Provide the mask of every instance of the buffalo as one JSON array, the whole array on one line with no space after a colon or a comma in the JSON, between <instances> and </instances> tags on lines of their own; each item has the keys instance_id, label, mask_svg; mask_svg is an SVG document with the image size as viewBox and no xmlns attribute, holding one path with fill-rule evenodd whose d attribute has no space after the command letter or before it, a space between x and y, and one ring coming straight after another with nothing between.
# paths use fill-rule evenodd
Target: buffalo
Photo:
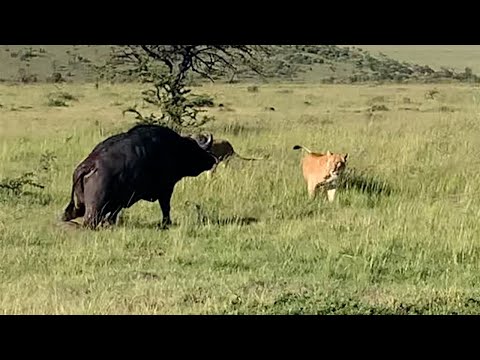
<instances>
[{"instance_id":1,"label":"buffalo","mask_svg":"<svg viewBox=\"0 0 480 360\"><path fill-rule=\"evenodd\" d=\"M141 200L153 202L158 200L163 216L161 224L165 227L171 224L170 211L170 202L176 183L185 177L195 177L213 168L218 162L215 156L209 153L214 137L210 134L199 139L183 136L168 128L156 125L137 125L126 132L111 136L97 145L87 157L76 168L73 174L73 183L70 202L64 211L62 220L68 222L79 217L84 217L84 227L95 228L101 224L111 225L116 223L117 216L122 209L130 207Z\"/></svg>"}]
</instances>

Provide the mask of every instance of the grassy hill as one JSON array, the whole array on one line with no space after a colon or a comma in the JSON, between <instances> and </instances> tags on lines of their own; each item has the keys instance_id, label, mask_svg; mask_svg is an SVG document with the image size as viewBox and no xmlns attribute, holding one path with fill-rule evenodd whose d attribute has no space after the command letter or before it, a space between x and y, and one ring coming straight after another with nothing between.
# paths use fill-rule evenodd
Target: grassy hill
<instances>
[{"instance_id":1,"label":"grassy hill","mask_svg":"<svg viewBox=\"0 0 480 360\"><path fill-rule=\"evenodd\" d=\"M476 73L480 73L480 45L355 45L358 47L368 51L375 55L381 52L392 58L402 61L406 61L424 65L428 65L435 69L439 69L442 67L451 67L458 71L463 71L465 67L470 67Z\"/></svg>"},{"instance_id":2,"label":"grassy hill","mask_svg":"<svg viewBox=\"0 0 480 360\"><path fill-rule=\"evenodd\" d=\"M55 72L60 73L67 81L76 83L87 81L94 81L96 76L90 65L93 64L99 64L106 60L110 51L111 46L86 45L82 46L70 45L2 45L0 48L0 80L7 81L21 81L22 77L27 82L34 82L33 77L39 82L43 82Z\"/></svg>"},{"instance_id":3,"label":"grassy hill","mask_svg":"<svg viewBox=\"0 0 480 360\"><path fill-rule=\"evenodd\" d=\"M270 75L268 81L290 81L312 83L355 83L368 81L411 82L477 81L474 72L480 70L480 46L415 46L369 45L363 46L289 45L275 47L275 54L270 57L267 71ZM39 82L52 81L60 74L65 81L74 83L95 81L97 77L92 65L102 64L107 58L112 46L100 45L47 45L43 46L15 45L1 45L0 50L0 81ZM247 71L240 71L236 80L242 82L260 80ZM465 72L465 67L469 67L473 72ZM229 79L216 79L221 82Z\"/></svg>"}]
</instances>

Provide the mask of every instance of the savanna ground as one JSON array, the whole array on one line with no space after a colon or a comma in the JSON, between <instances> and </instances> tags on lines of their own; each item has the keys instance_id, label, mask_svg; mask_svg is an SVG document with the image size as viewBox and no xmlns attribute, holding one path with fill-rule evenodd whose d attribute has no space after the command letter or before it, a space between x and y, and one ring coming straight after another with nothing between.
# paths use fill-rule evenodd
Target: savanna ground
<instances>
[{"instance_id":1,"label":"savanna ground","mask_svg":"<svg viewBox=\"0 0 480 360\"><path fill-rule=\"evenodd\" d=\"M177 187L172 202L173 227L165 232L154 228L162 216L158 204L142 202L125 211L118 227L93 232L60 227L57 221L70 196L72 170L97 143L109 135L128 128L135 122L131 115L122 116L121 110L135 102L141 104L138 86L124 85L65 85L61 89L78 100L66 100L68 107L48 106L48 95L59 90L55 85L0 86L0 181L34 171L44 190L27 186L20 196L0 188L0 309L3 313L98 314L424 314L478 313L480 309L480 230L477 224L480 213L480 121L480 88L466 85L352 86L326 85L261 85L256 92L247 90L247 85L208 85L194 90L214 96L217 105L207 111L217 119L206 126L215 136L229 139L241 155L269 156L268 160L253 163L234 160L209 180L206 175L183 180ZM300 170L301 154L291 149L296 143L315 149L349 153L349 167L369 174L352 176L346 188L339 190L333 205L321 199L309 201Z\"/></svg>"}]
</instances>

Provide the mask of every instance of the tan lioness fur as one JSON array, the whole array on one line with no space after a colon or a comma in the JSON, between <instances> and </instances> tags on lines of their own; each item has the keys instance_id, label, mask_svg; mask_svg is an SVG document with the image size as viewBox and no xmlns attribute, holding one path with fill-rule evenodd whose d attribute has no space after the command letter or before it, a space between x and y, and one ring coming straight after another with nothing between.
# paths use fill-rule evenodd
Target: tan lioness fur
<instances>
[{"instance_id":1,"label":"tan lioness fur","mask_svg":"<svg viewBox=\"0 0 480 360\"><path fill-rule=\"evenodd\" d=\"M265 158L257 158L249 157L249 158L242 156L236 152L230 142L226 140L220 139L214 139L211 147L209 151L214 155L221 161L224 161L234 156L235 156L243 160L251 161L262 160Z\"/></svg>"},{"instance_id":2,"label":"tan lioness fur","mask_svg":"<svg viewBox=\"0 0 480 360\"><path fill-rule=\"evenodd\" d=\"M348 157L348 153L344 154L332 153L328 150L327 153L317 153L299 145L294 145L293 150L303 149L307 153L302 160L302 169L304 178L307 184L308 193L311 198L315 198L317 189L327 190L328 201L333 202L337 187L337 180L343 173L346 167L346 162Z\"/></svg>"},{"instance_id":3,"label":"tan lioness fur","mask_svg":"<svg viewBox=\"0 0 480 360\"><path fill-rule=\"evenodd\" d=\"M225 168L231 159L235 157L247 161L253 161L264 160L264 158L245 157L237 153L234 149L232 145L228 140L222 139L214 139L210 148L209 152L217 158L218 162L211 170L207 172L209 177L215 172L218 165L223 165ZM201 139L205 135L199 134L195 134L190 136L195 139Z\"/></svg>"},{"instance_id":4,"label":"tan lioness fur","mask_svg":"<svg viewBox=\"0 0 480 360\"><path fill-rule=\"evenodd\" d=\"M264 160L264 158L245 157L237 153L229 141L222 139L214 139L211 147L209 151L220 161L207 173L210 178L215 171L218 165L221 164L226 167L230 159L234 157L247 161L251 161Z\"/></svg>"}]
</instances>

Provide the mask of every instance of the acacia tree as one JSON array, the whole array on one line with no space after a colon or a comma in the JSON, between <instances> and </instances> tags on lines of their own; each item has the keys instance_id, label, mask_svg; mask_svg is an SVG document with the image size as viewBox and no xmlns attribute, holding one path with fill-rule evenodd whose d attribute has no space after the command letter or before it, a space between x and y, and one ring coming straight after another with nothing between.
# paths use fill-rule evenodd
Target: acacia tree
<instances>
[{"instance_id":1,"label":"acacia tree","mask_svg":"<svg viewBox=\"0 0 480 360\"><path fill-rule=\"evenodd\" d=\"M134 109L125 110L137 113L137 118L143 122L164 124L175 129L198 126L204 124L209 118L198 119L197 115L201 110L197 103L192 101L191 90L187 88L189 74L196 74L213 82L213 77L235 73L237 66L247 67L261 76L264 61L269 52L269 47L258 45L123 45L115 48L108 66L116 72L138 77L142 82L151 84L153 88L143 91L144 100L160 109L161 115L144 116Z\"/></svg>"}]
</instances>

